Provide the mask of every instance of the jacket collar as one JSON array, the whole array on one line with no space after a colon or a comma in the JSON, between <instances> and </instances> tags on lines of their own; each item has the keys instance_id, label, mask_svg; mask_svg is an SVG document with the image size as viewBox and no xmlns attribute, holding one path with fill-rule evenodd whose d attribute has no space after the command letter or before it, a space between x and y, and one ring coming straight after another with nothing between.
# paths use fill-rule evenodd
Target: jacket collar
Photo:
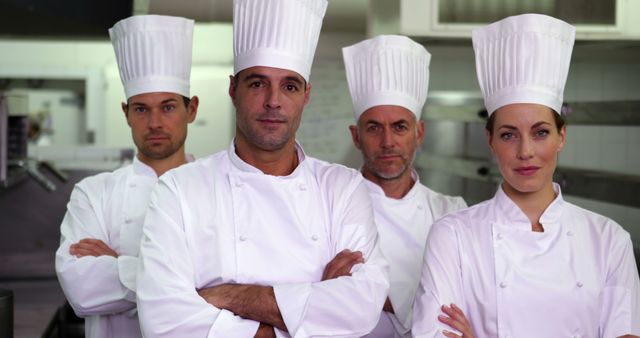
<instances>
[{"instance_id":1,"label":"jacket collar","mask_svg":"<svg viewBox=\"0 0 640 338\"><path fill-rule=\"evenodd\" d=\"M412 167L411 172L411 176L414 181L412 188L408 191L406 195L399 199L390 198L386 197L384 190L377 184L365 178L364 180L368 186L369 190L372 195L385 198L390 201L396 201L401 202L413 199L417 194L419 189L418 187L420 184L419 177L416 171ZM362 172L362 167L359 171Z\"/></svg>"},{"instance_id":2,"label":"jacket collar","mask_svg":"<svg viewBox=\"0 0 640 338\"><path fill-rule=\"evenodd\" d=\"M531 229L531 224L528 218L522 210L509 198L500 185L500 186L493 199L493 202L498 212L497 217L498 220L516 227L527 229ZM555 198L549 206L544 211L540 218L540 222L543 226L555 223L560 223L564 202L559 184L553 183L553 188L556 194Z\"/></svg>"},{"instance_id":3,"label":"jacket collar","mask_svg":"<svg viewBox=\"0 0 640 338\"><path fill-rule=\"evenodd\" d=\"M238 156L235 150L235 138L231 143L228 150L228 155L233 166L243 172L250 173L255 173L264 174L262 171L247 163ZM296 139L295 143L295 147L296 153L298 157L298 164L295 170L289 175L286 177L294 177L298 175L297 173L299 172L305 163L306 155L302 147Z\"/></svg>"},{"instance_id":4,"label":"jacket collar","mask_svg":"<svg viewBox=\"0 0 640 338\"><path fill-rule=\"evenodd\" d=\"M155 171L151 167L139 160L137 156L134 156L133 163L133 170L135 174L148 177L154 178L158 178ZM185 155L187 162L191 162L195 161L195 157L191 154L187 154Z\"/></svg>"}]
</instances>

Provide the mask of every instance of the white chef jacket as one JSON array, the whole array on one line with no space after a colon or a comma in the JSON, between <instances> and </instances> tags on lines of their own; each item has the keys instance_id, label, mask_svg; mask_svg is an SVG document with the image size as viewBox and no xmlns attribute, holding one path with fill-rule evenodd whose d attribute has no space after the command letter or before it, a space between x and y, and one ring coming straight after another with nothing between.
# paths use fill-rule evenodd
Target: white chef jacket
<instances>
[{"instance_id":1,"label":"white chef jacket","mask_svg":"<svg viewBox=\"0 0 640 338\"><path fill-rule=\"evenodd\" d=\"M619 225L608 218L578 207L563 200L559 186L554 184L557 196L539 219L545 232L532 232L529 220L517 205L500 188L493 199L444 217L433 225L428 239L423 271L414 309L414 325L412 330L415 337L443 337L440 330L449 328L437 320L442 304L456 303L465 313L477 337L616 337L627 334L640 335L640 284L629 234Z\"/></svg>"},{"instance_id":2,"label":"white chef jacket","mask_svg":"<svg viewBox=\"0 0 640 338\"><path fill-rule=\"evenodd\" d=\"M143 231L138 276L138 307L142 330L146 336L161 337L254 337L260 323L211 306L195 290L225 283L272 285L277 303L289 333L275 329L278 337L305 337L316 336L349 337L361 336L372 330L378 319L388 291L388 268L378 246L370 199L363 179L357 171L305 156L300 146L295 144L300 163L291 175L285 176L267 175L237 157L233 143L229 149L181 167L164 175L153 192ZM320 282L325 266L343 249L363 251L365 263L354 266L352 275Z\"/></svg>"},{"instance_id":3,"label":"white chef jacket","mask_svg":"<svg viewBox=\"0 0 640 338\"><path fill-rule=\"evenodd\" d=\"M419 284L425 245L429 230L434 222L446 214L466 207L464 200L459 197L452 197L435 192L420 183L417 173L413 170L412 175L415 182L410 191L401 199L388 198L381 187L367 179L367 184L372 200L374 215L380 239L380 246L389 266L390 289L389 298L394 309L394 314L383 311L377 326L367 337L372 338L410 337L410 332L412 321L412 312L415 294Z\"/></svg>"},{"instance_id":4,"label":"white chef jacket","mask_svg":"<svg viewBox=\"0 0 640 338\"><path fill-rule=\"evenodd\" d=\"M69 302L78 316L85 317L85 337L141 337L136 310L135 297L138 254L142 231L142 226L151 191L157 180L155 171L135 157L132 164L108 173L103 173L84 179L75 186L70 198L65 216L61 225L61 244L56 253L56 271L61 286ZM78 258L69 254L69 246L85 238L98 238L119 254L118 258L107 256ZM187 159L192 161L193 157L188 154Z\"/></svg>"}]
</instances>

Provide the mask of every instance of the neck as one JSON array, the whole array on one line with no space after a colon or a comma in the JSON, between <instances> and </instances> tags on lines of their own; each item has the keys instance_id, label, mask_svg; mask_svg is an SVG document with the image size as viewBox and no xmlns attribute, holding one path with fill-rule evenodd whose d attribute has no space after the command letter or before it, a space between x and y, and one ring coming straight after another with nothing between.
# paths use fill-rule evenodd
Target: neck
<instances>
[{"instance_id":1,"label":"neck","mask_svg":"<svg viewBox=\"0 0 640 338\"><path fill-rule=\"evenodd\" d=\"M530 221L532 226L532 231L539 232L543 232L544 228L540 222L540 218L549 205L551 204L556 197L556 195L551 182L544 188L539 191L533 192L525 192L525 193L518 191L505 182L503 182L502 187L509 198L523 211Z\"/></svg>"},{"instance_id":2,"label":"neck","mask_svg":"<svg viewBox=\"0 0 640 338\"><path fill-rule=\"evenodd\" d=\"M141 162L147 165L152 168L158 177L159 177L167 171L180 166L187 163L186 155L183 148L175 153L168 157L163 159L155 159L149 158L145 156L140 152L138 152L137 157Z\"/></svg>"},{"instance_id":3,"label":"neck","mask_svg":"<svg viewBox=\"0 0 640 338\"><path fill-rule=\"evenodd\" d=\"M367 179L371 181L381 187L387 197L395 199L400 199L404 197L411 189L415 183L415 181L411 175L412 171L408 169L400 176L396 178L392 179L385 179L378 176L374 174L370 171L363 167L363 176Z\"/></svg>"},{"instance_id":4,"label":"neck","mask_svg":"<svg viewBox=\"0 0 640 338\"><path fill-rule=\"evenodd\" d=\"M264 150L259 148L254 145L248 143L244 138L236 137L235 142L235 152L242 160L266 174L276 176L286 176L291 174L296 168L299 162L294 139L289 140L282 149L272 150Z\"/></svg>"}]
</instances>

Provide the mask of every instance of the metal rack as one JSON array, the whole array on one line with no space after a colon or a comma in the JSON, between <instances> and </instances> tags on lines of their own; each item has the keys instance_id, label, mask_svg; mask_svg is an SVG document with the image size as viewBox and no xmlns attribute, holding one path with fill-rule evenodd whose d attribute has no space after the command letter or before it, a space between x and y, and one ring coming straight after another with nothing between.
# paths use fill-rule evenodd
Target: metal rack
<instances>
[{"instance_id":1,"label":"metal rack","mask_svg":"<svg viewBox=\"0 0 640 338\"><path fill-rule=\"evenodd\" d=\"M554 176L554 181L560 183L565 194L638 208L640 208L640 201L637 197L637 191L640 191L640 175L626 175L610 172L567 167L557 167ZM640 126L640 101L609 101L607 102L568 102L563 107L563 113L569 125ZM419 155L415 163L418 168L424 169L492 185L496 185L502 179L499 170L491 157L482 158L463 156L444 156L434 151L423 151ZM480 94L441 92L430 94L424 117L425 121L447 121L459 123L485 123L487 116Z\"/></svg>"}]
</instances>

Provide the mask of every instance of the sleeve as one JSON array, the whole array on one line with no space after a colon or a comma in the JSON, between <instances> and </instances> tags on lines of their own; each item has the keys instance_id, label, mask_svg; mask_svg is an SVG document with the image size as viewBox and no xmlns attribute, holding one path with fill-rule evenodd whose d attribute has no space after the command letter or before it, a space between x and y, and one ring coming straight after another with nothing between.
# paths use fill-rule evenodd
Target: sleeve
<instances>
[{"instance_id":1,"label":"sleeve","mask_svg":"<svg viewBox=\"0 0 640 338\"><path fill-rule=\"evenodd\" d=\"M362 181L351 193L347 193L340 201L334 221L335 226L333 234L334 256L342 250L361 251L365 258L365 263L353 267L351 276L345 276L330 280L310 283L295 283L274 286L274 291L279 308L288 330L292 337L307 337L311 336L330 337L360 337L370 332L377 323L389 289L388 267L379 247L371 206L371 202L365 185Z\"/></svg>"},{"instance_id":2,"label":"sleeve","mask_svg":"<svg viewBox=\"0 0 640 338\"><path fill-rule=\"evenodd\" d=\"M155 337L253 337L257 331L259 322L241 318L226 310L219 309L206 302L196 291L195 273L184 229L182 203L179 195L170 186L169 178L163 177L152 193L143 228L143 239L141 244L137 278L138 282L137 294L139 319L144 336Z\"/></svg>"},{"instance_id":3,"label":"sleeve","mask_svg":"<svg viewBox=\"0 0 640 338\"><path fill-rule=\"evenodd\" d=\"M640 336L640 283L637 266L635 261L632 242L628 233L619 228L625 236L615 236L617 237L610 247L607 263L608 268L603 296L603 304L600 323L603 332L602 337L618 337L626 335L631 335Z\"/></svg>"},{"instance_id":4,"label":"sleeve","mask_svg":"<svg viewBox=\"0 0 640 338\"><path fill-rule=\"evenodd\" d=\"M137 289L136 277L137 271L138 261L138 257L125 255L120 255L118 258L118 269L120 278L120 282L126 287L133 293L135 293Z\"/></svg>"},{"instance_id":5,"label":"sleeve","mask_svg":"<svg viewBox=\"0 0 640 338\"><path fill-rule=\"evenodd\" d=\"M444 337L441 330L455 331L436 319L441 313L441 305L454 303L464 309L464 303L461 276L459 248L455 232L450 223L455 222L451 217L445 217L433 225L427 239L420 282L414 303L412 337Z\"/></svg>"},{"instance_id":6,"label":"sleeve","mask_svg":"<svg viewBox=\"0 0 640 338\"><path fill-rule=\"evenodd\" d=\"M78 258L69 253L70 245L76 243L85 238L92 238L99 239L109 244L108 227L105 223L105 219L98 201L92 200L90 196L101 195L102 191L92 192L89 185L85 185L81 183L76 186L72 192L65 216L61 225L61 243L56 253L55 268L61 286L67 298L77 315L84 316L120 313L135 308L135 293L128 289L120 283L118 259L110 256L94 257L90 256Z\"/></svg>"}]
</instances>

